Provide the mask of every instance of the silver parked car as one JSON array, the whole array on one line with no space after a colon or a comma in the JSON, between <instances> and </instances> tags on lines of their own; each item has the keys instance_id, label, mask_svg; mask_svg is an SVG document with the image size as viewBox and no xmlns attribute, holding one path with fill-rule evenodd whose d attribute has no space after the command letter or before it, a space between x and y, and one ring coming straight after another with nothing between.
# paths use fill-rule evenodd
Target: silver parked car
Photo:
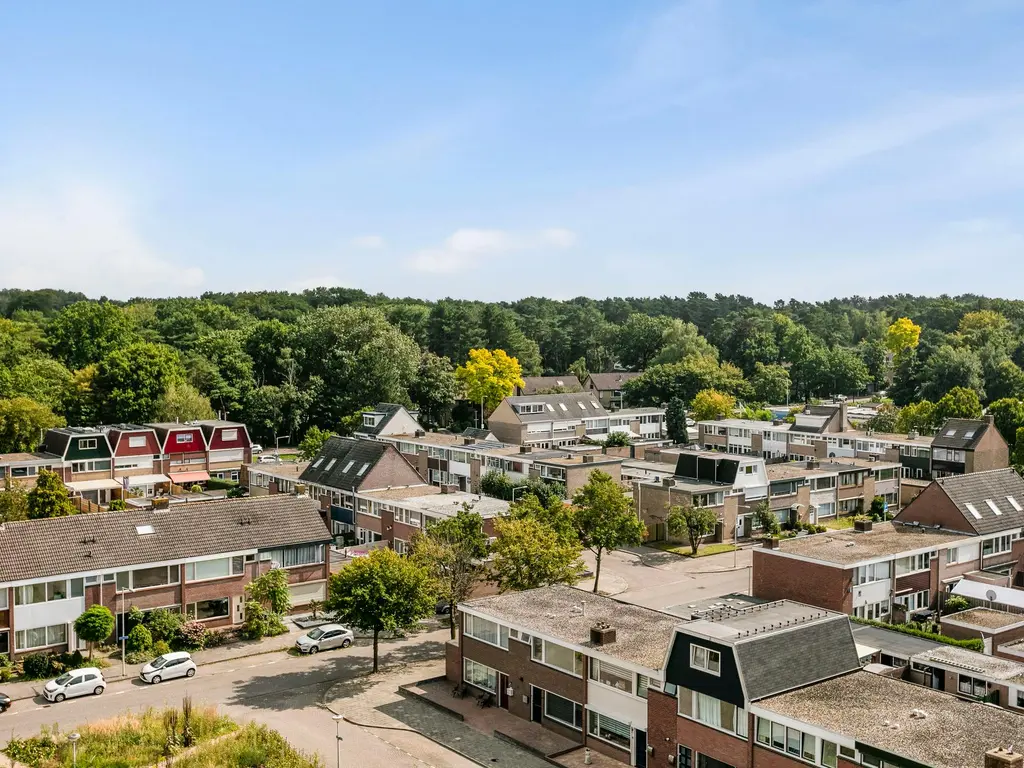
<instances>
[{"instance_id":1,"label":"silver parked car","mask_svg":"<svg viewBox=\"0 0 1024 768\"><path fill-rule=\"evenodd\" d=\"M354 642L354 634L350 629L338 624L328 624L315 628L300 637L296 640L296 648L302 653L313 653L334 648L347 648Z\"/></svg>"},{"instance_id":2,"label":"silver parked car","mask_svg":"<svg viewBox=\"0 0 1024 768\"><path fill-rule=\"evenodd\" d=\"M140 673L140 677L143 681L153 684L157 684L164 680L182 677L192 678L196 672L196 666L189 653L185 652L172 652L158 657L144 666Z\"/></svg>"}]
</instances>

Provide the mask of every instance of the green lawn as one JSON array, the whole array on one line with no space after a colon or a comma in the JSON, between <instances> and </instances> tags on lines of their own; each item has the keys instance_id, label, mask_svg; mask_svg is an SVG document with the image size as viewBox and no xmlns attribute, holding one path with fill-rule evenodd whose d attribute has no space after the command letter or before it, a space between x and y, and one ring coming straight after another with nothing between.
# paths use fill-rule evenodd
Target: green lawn
<instances>
[{"instance_id":1,"label":"green lawn","mask_svg":"<svg viewBox=\"0 0 1024 768\"><path fill-rule=\"evenodd\" d=\"M835 518L824 521L819 521L819 524L830 530L837 530L850 529L854 527L854 516L850 515L848 516Z\"/></svg>"},{"instance_id":2,"label":"green lawn","mask_svg":"<svg viewBox=\"0 0 1024 768\"><path fill-rule=\"evenodd\" d=\"M693 557L690 545L667 542L649 542L648 546L664 551L687 557ZM710 544L704 544L699 547L696 557L703 557L735 551L737 548L735 545L727 543L712 543Z\"/></svg>"}]
</instances>

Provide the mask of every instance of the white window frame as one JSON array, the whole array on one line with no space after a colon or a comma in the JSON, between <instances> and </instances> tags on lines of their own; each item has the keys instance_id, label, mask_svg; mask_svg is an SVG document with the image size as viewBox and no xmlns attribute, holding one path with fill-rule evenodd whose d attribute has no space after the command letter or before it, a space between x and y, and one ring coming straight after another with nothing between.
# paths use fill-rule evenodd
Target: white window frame
<instances>
[{"instance_id":1,"label":"white window frame","mask_svg":"<svg viewBox=\"0 0 1024 768\"><path fill-rule=\"evenodd\" d=\"M80 438L78 441L78 450L94 450L98 447L98 442L97 438Z\"/></svg>"},{"instance_id":2,"label":"white window frame","mask_svg":"<svg viewBox=\"0 0 1024 768\"><path fill-rule=\"evenodd\" d=\"M564 696L542 689L537 689L542 691L543 699L543 714L544 718L548 719L577 731L582 731L584 723L585 715L583 705ZM551 715L548 709L548 696L553 696L564 701L574 704L574 717L578 712L580 719L580 724L570 723L559 717Z\"/></svg>"},{"instance_id":3,"label":"white window frame","mask_svg":"<svg viewBox=\"0 0 1024 768\"><path fill-rule=\"evenodd\" d=\"M531 658L534 662L539 663L566 674L583 679L583 653L570 647L552 642L540 637L533 636L531 646ZM574 669L578 668L579 671L569 670L561 666L551 663L548 659L548 645L550 645L572 652L574 660ZM537 649L538 642L541 647L541 652L538 656Z\"/></svg>"},{"instance_id":4,"label":"white window frame","mask_svg":"<svg viewBox=\"0 0 1024 768\"><path fill-rule=\"evenodd\" d=\"M721 672L721 652L696 644L691 644L690 649L690 667L715 676L720 676ZM714 656L714 664L712 661Z\"/></svg>"},{"instance_id":5,"label":"white window frame","mask_svg":"<svg viewBox=\"0 0 1024 768\"><path fill-rule=\"evenodd\" d=\"M463 657L463 668L462 673L463 682L474 687L492 694L496 695L499 681L499 674L497 670L467 657ZM468 670L472 667L478 667L493 674L494 683L491 689L469 679Z\"/></svg>"}]
</instances>

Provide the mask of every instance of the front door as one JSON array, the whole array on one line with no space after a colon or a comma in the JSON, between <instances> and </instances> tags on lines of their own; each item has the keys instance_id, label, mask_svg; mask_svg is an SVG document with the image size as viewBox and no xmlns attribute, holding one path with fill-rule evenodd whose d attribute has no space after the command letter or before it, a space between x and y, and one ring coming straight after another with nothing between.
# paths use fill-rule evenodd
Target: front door
<instances>
[{"instance_id":1,"label":"front door","mask_svg":"<svg viewBox=\"0 0 1024 768\"><path fill-rule=\"evenodd\" d=\"M531 701L532 705L531 710L531 720L538 723L542 722L543 702L543 691L535 686L532 687Z\"/></svg>"},{"instance_id":2,"label":"front door","mask_svg":"<svg viewBox=\"0 0 1024 768\"><path fill-rule=\"evenodd\" d=\"M746 528L745 527L746 518L743 516L739 516L737 519L736 537L737 539L745 537L746 533L745 532Z\"/></svg>"},{"instance_id":3,"label":"front door","mask_svg":"<svg viewBox=\"0 0 1024 768\"><path fill-rule=\"evenodd\" d=\"M508 676L502 673L499 676L498 703L500 708L508 710L509 706L509 698L508 694L509 680Z\"/></svg>"},{"instance_id":4,"label":"front door","mask_svg":"<svg viewBox=\"0 0 1024 768\"><path fill-rule=\"evenodd\" d=\"M638 768L646 768L647 764L647 735L646 731L640 730L635 730L634 747L635 752L634 761L634 765Z\"/></svg>"}]
</instances>

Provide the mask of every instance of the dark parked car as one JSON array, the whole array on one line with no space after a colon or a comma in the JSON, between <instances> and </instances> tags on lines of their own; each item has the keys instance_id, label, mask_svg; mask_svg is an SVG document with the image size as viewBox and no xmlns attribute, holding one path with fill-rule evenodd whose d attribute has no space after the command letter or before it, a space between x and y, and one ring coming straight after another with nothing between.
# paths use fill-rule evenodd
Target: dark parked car
<instances>
[{"instance_id":1,"label":"dark parked car","mask_svg":"<svg viewBox=\"0 0 1024 768\"><path fill-rule=\"evenodd\" d=\"M0 714L10 708L12 701L10 697L5 694L0 693Z\"/></svg>"}]
</instances>

